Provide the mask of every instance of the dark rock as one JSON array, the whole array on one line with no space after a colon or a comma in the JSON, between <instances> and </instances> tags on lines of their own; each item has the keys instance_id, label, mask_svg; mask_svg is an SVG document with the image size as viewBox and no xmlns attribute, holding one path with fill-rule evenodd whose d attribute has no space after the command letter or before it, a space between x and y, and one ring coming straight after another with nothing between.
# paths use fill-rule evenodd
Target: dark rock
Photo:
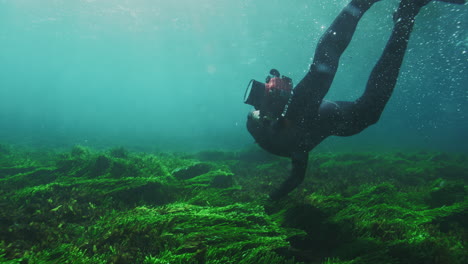
<instances>
[{"instance_id":1,"label":"dark rock","mask_svg":"<svg viewBox=\"0 0 468 264\"><path fill-rule=\"evenodd\" d=\"M433 189L430 193L430 198L428 202L431 207L435 208L443 206L449 206L457 202L461 202L466 198L466 193L464 185L460 183L459 184L455 183L448 183L448 184L441 182L440 186Z\"/></svg>"},{"instance_id":2,"label":"dark rock","mask_svg":"<svg viewBox=\"0 0 468 264\"><path fill-rule=\"evenodd\" d=\"M99 176L105 174L110 167L111 165L111 161L108 157L101 155L96 159L94 166L91 170L91 176Z\"/></svg>"},{"instance_id":3,"label":"dark rock","mask_svg":"<svg viewBox=\"0 0 468 264\"><path fill-rule=\"evenodd\" d=\"M110 156L116 158L120 158L124 159L128 158L129 153L128 152L125 148L121 147L119 147L110 150Z\"/></svg>"},{"instance_id":4,"label":"dark rock","mask_svg":"<svg viewBox=\"0 0 468 264\"><path fill-rule=\"evenodd\" d=\"M174 199L174 194L177 192L170 187L169 187L157 182L149 182L141 185L129 186L125 188L109 192L107 195L118 201L131 206L142 204L163 205L172 202Z\"/></svg>"},{"instance_id":5,"label":"dark rock","mask_svg":"<svg viewBox=\"0 0 468 264\"><path fill-rule=\"evenodd\" d=\"M211 187L220 188L225 188L232 187L233 183L233 175L229 174L223 175L225 174L215 175L211 182Z\"/></svg>"}]
</instances>

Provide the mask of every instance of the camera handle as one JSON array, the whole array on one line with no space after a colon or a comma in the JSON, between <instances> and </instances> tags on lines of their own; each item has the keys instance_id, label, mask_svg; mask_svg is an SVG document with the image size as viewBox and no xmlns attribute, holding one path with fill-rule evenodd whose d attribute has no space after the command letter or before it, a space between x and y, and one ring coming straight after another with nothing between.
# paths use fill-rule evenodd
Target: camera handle
<instances>
[{"instance_id":1,"label":"camera handle","mask_svg":"<svg viewBox=\"0 0 468 264\"><path fill-rule=\"evenodd\" d=\"M275 69L271 69L270 71L270 75L275 76L273 77L278 77L279 79L280 75L279 71Z\"/></svg>"}]
</instances>

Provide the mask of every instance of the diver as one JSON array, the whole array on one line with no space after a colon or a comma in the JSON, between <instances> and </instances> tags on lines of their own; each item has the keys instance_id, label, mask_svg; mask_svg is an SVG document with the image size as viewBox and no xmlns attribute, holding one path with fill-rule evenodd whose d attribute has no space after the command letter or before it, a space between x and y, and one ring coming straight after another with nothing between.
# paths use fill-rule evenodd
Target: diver
<instances>
[{"instance_id":1,"label":"diver","mask_svg":"<svg viewBox=\"0 0 468 264\"><path fill-rule=\"evenodd\" d=\"M331 101L323 100L331 85L338 67L340 57L347 47L352 38L359 20L372 5L381 0L352 0L340 13L320 39L315 52L314 58L309 70L303 79L292 90L292 79L282 76L276 69L270 70L271 75L267 79L265 84L251 79L244 98L246 103L252 105L256 108L249 113L247 120L247 128L260 147L273 154L291 158L292 167L290 176L283 182L281 186L269 195L273 201L284 197L298 186L304 179L308 161L308 153L329 136L349 136L357 134L378 121L392 93L396 83L411 33L415 22L415 18L423 6L427 5L432 0L401 0L393 17L394 25L389 39L381 56L372 71L366 85L364 93L356 101ZM456 4L464 4L466 0L438 0L444 2Z\"/></svg>"}]
</instances>

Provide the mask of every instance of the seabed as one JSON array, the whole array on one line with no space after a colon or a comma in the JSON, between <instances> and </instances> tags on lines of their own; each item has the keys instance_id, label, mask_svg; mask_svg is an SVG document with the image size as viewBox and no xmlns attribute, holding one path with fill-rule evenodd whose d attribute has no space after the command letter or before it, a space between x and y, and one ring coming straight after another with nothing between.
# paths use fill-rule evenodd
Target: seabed
<instances>
[{"instance_id":1,"label":"seabed","mask_svg":"<svg viewBox=\"0 0 468 264\"><path fill-rule=\"evenodd\" d=\"M132 152L120 147L107 150L94 150L80 145L66 151L27 149L4 144L0 148L0 263L143 263L147 264L208 263L272 264L302 263L351 264L364 263L375 264L396 263L461 264L468 263L467 236L468 214L468 156L464 154L430 152L352 153L313 153L310 158L308 171L305 182L287 198L278 202L270 202L267 195L287 177L290 167L288 159L273 157L257 149L236 152L206 151L195 153L142 153Z\"/></svg>"}]
</instances>

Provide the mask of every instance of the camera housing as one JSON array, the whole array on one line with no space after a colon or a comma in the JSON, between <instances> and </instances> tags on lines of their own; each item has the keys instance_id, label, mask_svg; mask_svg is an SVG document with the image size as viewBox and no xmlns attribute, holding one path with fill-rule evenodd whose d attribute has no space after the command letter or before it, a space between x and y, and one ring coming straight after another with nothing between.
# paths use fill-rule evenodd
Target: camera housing
<instances>
[{"instance_id":1,"label":"camera housing","mask_svg":"<svg viewBox=\"0 0 468 264\"><path fill-rule=\"evenodd\" d=\"M254 106L255 109L260 111L261 116L266 116L274 118L278 118L283 112L290 99L292 92L292 86L293 86L291 78L284 76L280 76L279 70L272 69L269 76L266 79L266 84L253 79L249 82L244 97L244 103Z\"/></svg>"}]
</instances>

